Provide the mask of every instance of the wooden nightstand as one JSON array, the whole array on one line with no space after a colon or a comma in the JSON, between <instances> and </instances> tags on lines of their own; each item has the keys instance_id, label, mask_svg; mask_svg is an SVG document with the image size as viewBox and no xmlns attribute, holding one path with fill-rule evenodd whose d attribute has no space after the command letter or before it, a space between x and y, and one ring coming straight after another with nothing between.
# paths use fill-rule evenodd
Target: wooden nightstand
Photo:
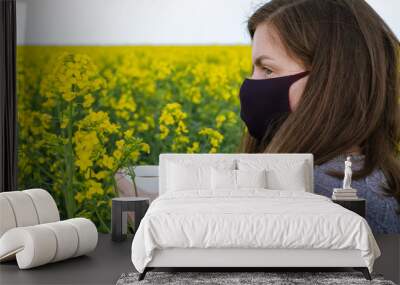
<instances>
[{"instance_id":1,"label":"wooden nightstand","mask_svg":"<svg viewBox=\"0 0 400 285\"><path fill-rule=\"evenodd\" d=\"M366 200L361 198L359 198L355 200L348 200L332 199L333 202L338 204L345 208L346 208L358 214L364 218L365 218L366 212Z\"/></svg>"}]
</instances>

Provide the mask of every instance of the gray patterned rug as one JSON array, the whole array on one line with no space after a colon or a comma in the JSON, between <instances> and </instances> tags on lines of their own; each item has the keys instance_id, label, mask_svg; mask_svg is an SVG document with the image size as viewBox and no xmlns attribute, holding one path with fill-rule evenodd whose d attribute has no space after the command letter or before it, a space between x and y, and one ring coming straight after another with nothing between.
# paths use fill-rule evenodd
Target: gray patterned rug
<instances>
[{"instance_id":1,"label":"gray patterned rug","mask_svg":"<svg viewBox=\"0 0 400 285\"><path fill-rule=\"evenodd\" d=\"M138 273L125 273L121 275L116 284L117 285L152 284L162 285L165 284L179 285L190 284L211 284L216 285L220 284L224 285L243 284L271 284L275 285L314 284L343 285L352 284L364 284L395 285L393 281L384 280L382 275L378 274L371 274L372 281L366 280L361 272L163 272L151 271L146 274L145 280L138 281Z\"/></svg>"}]
</instances>

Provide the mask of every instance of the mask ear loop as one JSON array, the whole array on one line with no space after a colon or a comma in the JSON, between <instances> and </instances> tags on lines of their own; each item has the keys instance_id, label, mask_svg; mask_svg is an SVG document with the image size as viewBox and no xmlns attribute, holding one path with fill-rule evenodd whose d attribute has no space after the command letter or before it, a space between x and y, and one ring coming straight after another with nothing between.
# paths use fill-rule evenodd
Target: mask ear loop
<instances>
[{"instance_id":1,"label":"mask ear loop","mask_svg":"<svg viewBox=\"0 0 400 285\"><path fill-rule=\"evenodd\" d=\"M310 73L310 71L305 71L295 74L286 76L284 77L289 77L293 80L291 80L291 84L300 79L306 76L306 75Z\"/></svg>"},{"instance_id":2,"label":"mask ear loop","mask_svg":"<svg viewBox=\"0 0 400 285\"><path fill-rule=\"evenodd\" d=\"M291 85L295 82L304 77L311 72L307 70L296 74L285 76L290 78L289 84L289 88L290 90ZM288 97L288 107L290 111L291 109L289 99ZM287 91L289 92L289 90ZM288 94L289 97L289 93Z\"/></svg>"}]
</instances>

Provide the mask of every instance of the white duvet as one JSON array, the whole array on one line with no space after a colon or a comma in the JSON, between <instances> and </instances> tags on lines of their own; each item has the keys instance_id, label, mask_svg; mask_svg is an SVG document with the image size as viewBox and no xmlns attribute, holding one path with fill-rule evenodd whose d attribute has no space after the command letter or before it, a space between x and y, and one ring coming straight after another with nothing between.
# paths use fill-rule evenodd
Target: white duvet
<instances>
[{"instance_id":1,"label":"white duvet","mask_svg":"<svg viewBox=\"0 0 400 285\"><path fill-rule=\"evenodd\" d=\"M374 261L381 254L369 226L364 218L334 203L327 197L307 192L295 191L248 189L231 192L219 192L218 196L205 193L200 194L196 191L185 191L165 193L153 201L141 223L133 240L131 256L135 268L141 273L152 258L154 249L161 249L173 247L184 248L192 247L197 248L307 248L330 249L358 249L371 273Z\"/></svg>"}]
</instances>

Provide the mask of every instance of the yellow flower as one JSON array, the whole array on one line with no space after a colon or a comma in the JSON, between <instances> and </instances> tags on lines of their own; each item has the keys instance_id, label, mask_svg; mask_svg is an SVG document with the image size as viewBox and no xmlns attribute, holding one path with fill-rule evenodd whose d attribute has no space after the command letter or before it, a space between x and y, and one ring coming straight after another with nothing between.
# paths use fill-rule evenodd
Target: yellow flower
<instances>
[{"instance_id":1,"label":"yellow flower","mask_svg":"<svg viewBox=\"0 0 400 285\"><path fill-rule=\"evenodd\" d=\"M199 132L200 136L201 135L207 136L212 147L212 151L216 151L216 150L219 146L223 140L223 138L224 138L222 134L216 130L209 128L202 128Z\"/></svg>"},{"instance_id":2,"label":"yellow flower","mask_svg":"<svg viewBox=\"0 0 400 285\"><path fill-rule=\"evenodd\" d=\"M182 111L182 107L180 103L174 102L176 103L168 103L163 109L160 116L159 120L160 138L163 139L167 137L170 131L169 126L175 125L176 127L175 132L178 136L188 132L184 119L188 116L186 113Z\"/></svg>"},{"instance_id":3,"label":"yellow flower","mask_svg":"<svg viewBox=\"0 0 400 285\"><path fill-rule=\"evenodd\" d=\"M216 138L210 138L210 142L213 147L217 147L219 145L220 141Z\"/></svg>"},{"instance_id":4,"label":"yellow flower","mask_svg":"<svg viewBox=\"0 0 400 285\"><path fill-rule=\"evenodd\" d=\"M90 94L88 94L84 96L84 98L83 107L88 108L92 105L95 100L93 96Z\"/></svg>"},{"instance_id":5,"label":"yellow flower","mask_svg":"<svg viewBox=\"0 0 400 285\"><path fill-rule=\"evenodd\" d=\"M132 138L133 134L133 130L131 129L124 132L124 137L127 138Z\"/></svg>"},{"instance_id":6,"label":"yellow flower","mask_svg":"<svg viewBox=\"0 0 400 285\"><path fill-rule=\"evenodd\" d=\"M183 121L179 121L178 124L177 129L176 127L175 132L179 135L181 135L183 133L188 133L188 130L184 122Z\"/></svg>"},{"instance_id":7,"label":"yellow flower","mask_svg":"<svg viewBox=\"0 0 400 285\"><path fill-rule=\"evenodd\" d=\"M165 126L164 125L160 125L159 127L160 131L160 138L163 139L167 137L169 133L169 129Z\"/></svg>"},{"instance_id":8,"label":"yellow flower","mask_svg":"<svg viewBox=\"0 0 400 285\"><path fill-rule=\"evenodd\" d=\"M189 137L185 136L179 136L175 138L174 139L171 147L173 151L177 151L181 149L188 143L189 143Z\"/></svg>"},{"instance_id":9,"label":"yellow flower","mask_svg":"<svg viewBox=\"0 0 400 285\"><path fill-rule=\"evenodd\" d=\"M115 187L109 186L111 187L107 187L106 192L110 194L114 194L115 193L114 188Z\"/></svg>"},{"instance_id":10,"label":"yellow flower","mask_svg":"<svg viewBox=\"0 0 400 285\"><path fill-rule=\"evenodd\" d=\"M129 154L129 157L133 160L137 160L140 154L139 151L136 150L132 152Z\"/></svg>"},{"instance_id":11,"label":"yellow flower","mask_svg":"<svg viewBox=\"0 0 400 285\"><path fill-rule=\"evenodd\" d=\"M160 61L157 65L155 78L158 80L163 80L171 73L171 69L169 65L167 63Z\"/></svg>"},{"instance_id":12,"label":"yellow flower","mask_svg":"<svg viewBox=\"0 0 400 285\"><path fill-rule=\"evenodd\" d=\"M69 102L75 99L76 95L76 93L69 91L65 91L67 92L64 92L62 96L65 101Z\"/></svg>"},{"instance_id":13,"label":"yellow flower","mask_svg":"<svg viewBox=\"0 0 400 285\"><path fill-rule=\"evenodd\" d=\"M90 153L88 153L84 152L80 154L78 159L75 162L75 164L79 167L82 172L86 170L89 167L93 166L93 163L91 159L90 158Z\"/></svg>"},{"instance_id":14,"label":"yellow flower","mask_svg":"<svg viewBox=\"0 0 400 285\"><path fill-rule=\"evenodd\" d=\"M97 173L93 173L93 176L99 180L101 180L107 177L108 175L109 177L109 172L107 171L100 171Z\"/></svg>"},{"instance_id":15,"label":"yellow flower","mask_svg":"<svg viewBox=\"0 0 400 285\"><path fill-rule=\"evenodd\" d=\"M91 168L87 168L85 172L84 171L84 175L85 179L87 179L91 178L92 172ZM81 173L83 172L82 170Z\"/></svg>"},{"instance_id":16,"label":"yellow flower","mask_svg":"<svg viewBox=\"0 0 400 285\"><path fill-rule=\"evenodd\" d=\"M116 150L113 152L113 156L118 160L121 159L122 155L122 152L120 150Z\"/></svg>"},{"instance_id":17,"label":"yellow flower","mask_svg":"<svg viewBox=\"0 0 400 285\"><path fill-rule=\"evenodd\" d=\"M209 152L210 153L216 153L217 152L217 148L213 147L212 147Z\"/></svg>"},{"instance_id":18,"label":"yellow flower","mask_svg":"<svg viewBox=\"0 0 400 285\"><path fill-rule=\"evenodd\" d=\"M43 107L48 108L52 108L56 105L56 101L53 99L50 98L46 100L42 105Z\"/></svg>"},{"instance_id":19,"label":"yellow flower","mask_svg":"<svg viewBox=\"0 0 400 285\"><path fill-rule=\"evenodd\" d=\"M85 183L88 185L88 190L86 191L86 195L87 199L91 199L93 196L94 195L102 195L104 194L104 190L103 189L101 183L97 182L93 180L89 180Z\"/></svg>"},{"instance_id":20,"label":"yellow flower","mask_svg":"<svg viewBox=\"0 0 400 285\"><path fill-rule=\"evenodd\" d=\"M189 98L191 98L191 101L196 104L199 104L201 101L201 96L200 89L197 87L191 87L186 93Z\"/></svg>"},{"instance_id":21,"label":"yellow flower","mask_svg":"<svg viewBox=\"0 0 400 285\"><path fill-rule=\"evenodd\" d=\"M228 120L231 124L235 124L237 122L237 118L236 114L232 111L228 111L227 114Z\"/></svg>"},{"instance_id":22,"label":"yellow flower","mask_svg":"<svg viewBox=\"0 0 400 285\"><path fill-rule=\"evenodd\" d=\"M60 125L60 128L64 129L65 128L66 128L69 122L69 118L68 117L64 117Z\"/></svg>"},{"instance_id":23,"label":"yellow flower","mask_svg":"<svg viewBox=\"0 0 400 285\"><path fill-rule=\"evenodd\" d=\"M160 123L163 124L167 125L171 125L175 123L175 120L171 113L163 112L160 117Z\"/></svg>"},{"instance_id":24,"label":"yellow flower","mask_svg":"<svg viewBox=\"0 0 400 285\"><path fill-rule=\"evenodd\" d=\"M217 128L221 127L221 125L222 125L225 120L226 122L226 116L222 114L221 114L217 116L216 119L216 124Z\"/></svg>"},{"instance_id":25,"label":"yellow flower","mask_svg":"<svg viewBox=\"0 0 400 285\"><path fill-rule=\"evenodd\" d=\"M188 143L189 141L189 137L185 136L179 136L177 137L176 137L175 141L179 142L180 143Z\"/></svg>"},{"instance_id":26,"label":"yellow flower","mask_svg":"<svg viewBox=\"0 0 400 285\"><path fill-rule=\"evenodd\" d=\"M122 149L125 144L125 141L123 140L118 140L116 143L118 149Z\"/></svg>"},{"instance_id":27,"label":"yellow flower","mask_svg":"<svg viewBox=\"0 0 400 285\"><path fill-rule=\"evenodd\" d=\"M82 192L77 192L74 197L75 199L78 203L82 203L85 197Z\"/></svg>"},{"instance_id":28,"label":"yellow flower","mask_svg":"<svg viewBox=\"0 0 400 285\"><path fill-rule=\"evenodd\" d=\"M103 111L98 111L98 112L91 110L90 110L88 115L80 121L78 122L78 126L81 128L94 128L101 132L115 133L120 127L119 125L111 123L109 119L109 117L107 113Z\"/></svg>"},{"instance_id":29,"label":"yellow flower","mask_svg":"<svg viewBox=\"0 0 400 285\"><path fill-rule=\"evenodd\" d=\"M104 204L106 204L106 201L98 201L96 204L97 207L99 207Z\"/></svg>"},{"instance_id":30,"label":"yellow flower","mask_svg":"<svg viewBox=\"0 0 400 285\"><path fill-rule=\"evenodd\" d=\"M142 148L140 149L143 151L147 153L150 153L150 148L149 144L145 143L142 143L140 144Z\"/></svg>"},{"instance_id":31,"label":"yellow flower","mask_svg":"<svg viewBox=\"0 0 400 285\"><path fill-rule=\"evenodd\" d=\"M200 148L200 146L199 142L193 142L191 147L187 147L187 153L194 153L199 152Z\"/></svg>"},{"instance_id":32,"label":"yellow flower","mask_svg":"<svg viewBox=\"0 0 400 285\"><path fill-rule=\"evenodd\" d=\"M111 170L114 168L114 162L115 164L114 158L109 156L105 154L106 155L103 155L101 163L104 167L106 167Z\"/></svg>"},{"instance_id":33,"label":"yellow flower","mask_svg":"<svg viewBox=\"0 0 400 285\"><path fill-rule=\"evenodd\" d=\"M155 127L155 123L154 118L153 116L147 116L146 115L145 120L148 124L149 126L153 128Z\"/></svg>"},{"instance_id":34,"label":"yellow flower","mask_svg":"<svg viewBox=\"0 0 400 285\"><path fill-rule=\"evenodd\" d=\"M137 127L139 131L147 131L149 129L149 125L147 123L139 122Z\"/></svg>"},{"instance_id":35,"label":"yellow flower","mask_svg":"<svg viewBox=\"0 0 400 285\"><path fill-rule=\"evenodd\" d=\"M91 131L87 132L83 131L78 131L76 132L75 132L73 140L75 144L75 153L76 151L78 157L83 156L90 156L93 151L95 147L99 145L99 140L95 131Z\"/></svg>"},{"instance_id":36,"label":"yellow flower","mask_svg":"<svg viewBox=\"0 0 400 285\"><path fill-rule=\"evenodd\" d=\"M50 115L45 113L41 113L39 116L41 123L44 127L44 128L48 129L51 122L52 118Z\"/></svg>"}]
</instances>

